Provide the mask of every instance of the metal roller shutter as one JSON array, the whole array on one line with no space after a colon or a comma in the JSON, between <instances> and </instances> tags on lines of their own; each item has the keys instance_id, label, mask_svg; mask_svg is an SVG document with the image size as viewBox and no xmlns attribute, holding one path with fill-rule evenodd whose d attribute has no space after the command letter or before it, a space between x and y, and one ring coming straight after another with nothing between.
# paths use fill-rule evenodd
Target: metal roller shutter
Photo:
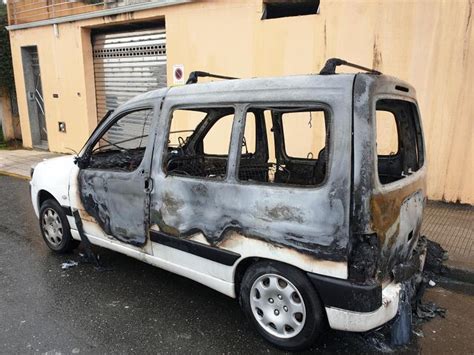
<instances>
[{"instance_id":1,"label":"metal roller shutter","mask_svg":"<svg viewBox=\"0 0 474 355\"><path fill-rule=\"evenodd\" d=\"M114 109L136 95L158 88L166 86L166 36L165 29L157 29L128 32L98 34L93 36L93 53L98 120L102 118L108 110Z\"/></svg>"}]
</instances>

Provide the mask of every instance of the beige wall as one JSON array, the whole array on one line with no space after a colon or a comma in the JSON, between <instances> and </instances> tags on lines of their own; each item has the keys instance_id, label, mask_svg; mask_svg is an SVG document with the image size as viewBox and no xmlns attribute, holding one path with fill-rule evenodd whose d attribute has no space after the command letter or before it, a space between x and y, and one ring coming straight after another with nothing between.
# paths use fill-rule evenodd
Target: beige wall
<instances>
[{"instance_id":1,"label":"beige wall","mask_svg":"<svg viewBox=\"0 0 474 355\"><path fill-rule=\"evenodd\" d=\"M90 88L90 81L85 80L84 75L86 71L83 52L83 41L85 37L81 36L82 30L77 24L70 23L59 26L59 37L56 38L52 26L46 26L35 28L31 30L14 31L10 33L18 103L23 135L23 146L32 147L32 142L22 64L21 51L22 46L37 45L41 73L49 147L51 151L60 152L69 152L80 149L96 121L95 110L89 107L95 103L93 84ZM66 121L67 133L58 132L58 121ZM53 98L53 94L58 94L59 98ZM87 41L86 48L91 46Z\"/></svg>"},{"instance_id":2,"label":"beige wall","mask_svg":"<svg viewBox=\"0 0 474 355\"><path fill-rule=\"evenodd\" d=\"M3 132L3 137L5 141L8 141L16 139L21 139L21 131L19 119L18 115L13 115L12 110L11 104L11 100L9 95L7 91L1 92L0 90L0 116L1 128Z\"/></svg>"},{"instance_id":3,"label":"beige wall","mask_svg":"<svg viewBox=\"0 0 474 355\"><path fill-rule=\"evenodd\" d=\"M21 46L38 45L43 80L50 149L54 151L66 151L67 147L79 149L96 123L92 60L89 27L125 21L164 17L166 22L169 84L173 64L184 64L186 71L202 70L242 77L311 73L318 72L328 57L339 57L378 69L385 73L410 82L417 90L427 143L429 170L428 190L430 198L474 203L474 185L472 177L474 173L473 117L474 79L474 40L471 14L473 5L472 0L444 1L427 0L409 1L356 0L348 1L325 0L321 2L320 14L315 15L260 21L262 9L261 0L198 1L194 3L145 11L108 18L102 18L59 25L59 38L55 37L52 26L12 31L11 36L19 106L25 146L31 146L20 50ZM66 121L68 132L64 134L57 132L57 121ZM53 93L59 93L59 99L52 99Z\"/></svg>"}]
</instances>

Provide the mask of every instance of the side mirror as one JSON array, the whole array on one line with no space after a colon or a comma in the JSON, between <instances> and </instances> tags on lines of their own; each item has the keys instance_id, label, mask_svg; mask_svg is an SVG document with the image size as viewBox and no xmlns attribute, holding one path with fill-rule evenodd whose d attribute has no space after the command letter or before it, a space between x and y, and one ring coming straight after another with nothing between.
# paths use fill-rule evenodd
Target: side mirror
<instances>
[{"instance_id":1,"label":"side mirror","mask_svg":"<svg viewBox=\"0 0 474 355\"><path fill-rule=\"evenodd\" d=\"M88 167L89 160L87 156L81 157L77 156L74 158L74 162L79 168L80 169L84 169Z\"/></svg>"}]
</instances>

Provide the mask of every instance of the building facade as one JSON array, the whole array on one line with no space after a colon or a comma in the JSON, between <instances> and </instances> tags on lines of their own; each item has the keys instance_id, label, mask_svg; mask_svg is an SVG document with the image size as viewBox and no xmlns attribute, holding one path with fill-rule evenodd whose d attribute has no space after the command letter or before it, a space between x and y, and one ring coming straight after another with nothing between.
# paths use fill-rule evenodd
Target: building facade
<instances>
[{"instance_id":1,"label":"building facade","mask_svg":"<svg viewBox=\"0 0 474 355\"><path fill-rule=\"evenodd\" d=\"M9 27L19 111L24 146L48 149L55 152L78 151L105 112L141 92L168 85L179 85L191 70L200 70L237 77L273 76L319 72L327 58L338 57L367 66L410 82L416 88L423 120L429 168L428 192L431 199L474 203L474 155L473 131L474 109L474 41L472 21L473 0L443 1L321 0L317 1L233 0L148 0L143 1L119 0L83 0L79 1L9 0ZM287 7L273 7L277 3L287 3Z\"/></svg>"}]
</instances>

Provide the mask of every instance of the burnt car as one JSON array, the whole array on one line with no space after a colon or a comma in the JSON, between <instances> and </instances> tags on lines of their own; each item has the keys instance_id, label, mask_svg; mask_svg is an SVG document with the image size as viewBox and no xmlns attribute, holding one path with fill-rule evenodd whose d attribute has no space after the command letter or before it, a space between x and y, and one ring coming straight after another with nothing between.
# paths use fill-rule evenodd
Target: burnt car
<instances>
[{"instance_id":1,"label":"burnt car","mask_svg":"<svg viewBox=\"0 0 474 355\"><path fill-rule=\"evenodd\" d=\"M424 263L423 239L420 232L426 193L426 169L422 128L414 88L401 80L358 66L363 71L352 74L335 74L335 67L346 62L331 59L319 75L226 80L195 84L201 72L194 73L188 85L160 89L137 96L115 110L102 120L78 155L55 158L38 164L32 173L31 196L45 242L55 252L66 252L76 247L79 241L114 250L194 280L240 301L243 310L260 334L274 345L287 350L303 349L311 345L327 324L334 329L356 332L369 331L393 319L400 307L404 284L416 278Z\"/></svg>"}]
</instances>

